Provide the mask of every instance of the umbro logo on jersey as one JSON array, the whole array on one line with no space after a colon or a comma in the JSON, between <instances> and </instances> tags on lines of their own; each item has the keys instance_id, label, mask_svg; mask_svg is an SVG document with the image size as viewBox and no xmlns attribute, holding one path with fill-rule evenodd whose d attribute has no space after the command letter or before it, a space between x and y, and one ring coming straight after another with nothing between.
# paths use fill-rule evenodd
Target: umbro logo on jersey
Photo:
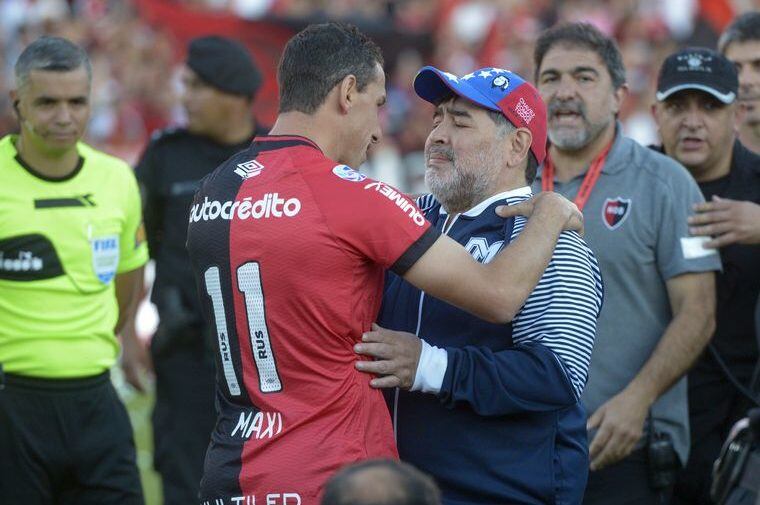
<instances>
[{"instance_id":1,"label":"umbro logo on jersey","mask_svg":"<svg viewBox=\"0 0 760 505\"><path fill-rule=\"evenodd\" d=\"M254 177L260 174L264 167L265 166L254 159L246 162L238 164L234 172L242 178L246 179Z\"/></svg>"},{"instance_id":2,"label":"umbro logo on jersey","mask_svg":"<svg viewBox=\"0 0 760 505\"><path fill-rule=\"evenodd\" d=\"M413 220L416 225L421 226L425 225L425 218L413 203L409 201L403 193L397 191L392 187L382 182L376 181L363 186L365 190L373 189L392 201Z\"/></svg>"},{"instance_id":3,"label":"umbro logo on jersey","mask_svg":"<svg viewBox=\"0 0 760 505\"><path fill-rule=\"evenodd\" d=\"M261 199L253 201L252 197L246 197L239 201L230 201L222 202L205 197L203 203L198 203L193 205L190 212L189 222L196 222L220 219L229 220L236 218L241 220L252 219L294 217L301 211L301 201L296 198L285 199L280 197L278 193L267 193Z\"/></svg>"}]
</instances>

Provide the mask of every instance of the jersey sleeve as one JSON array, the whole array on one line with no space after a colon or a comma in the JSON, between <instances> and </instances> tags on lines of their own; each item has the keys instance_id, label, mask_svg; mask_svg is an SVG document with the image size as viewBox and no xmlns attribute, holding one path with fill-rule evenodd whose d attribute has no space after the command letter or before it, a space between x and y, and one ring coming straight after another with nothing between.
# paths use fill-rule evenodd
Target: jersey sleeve
<instances>
[{"instance_id":1,"label":"jersey sleeve","mask_svg":"<svg viewBox=\"0 0 760 505\"><path fill-rule=\"evenodd\" d=\"M140 194L136 180L129 168L125 182L126 197L124 203L125 207L124 211L125 219L120 239L120 257L117 272L121 273L130 271L144 265L148 258L148 251L142 217Z\"/></svg>"},{"instance_id":2,"label":"jersey sleeve","mask_svg":"<svg viewBox=\"0 0 760 505\"><path fill-rule=\"evenodd\" d=\"M690 235L687 219L693 213L693 204L703 202L704 200L697 184L684 168L675 165L662 168L671 170L662 174L666 177L660 189L667 193L656 199L660 207L656 216L659 221L656 253L658 267L664 279L669 279L681 274L692 272L706 272L721 269L720 257L715 250L705 249L701 246L707 239Z\"/></svg>"},{"instance_id":3,"label":"jersey sleeve","mask_svg":"<svg viewBox=\"0 0 760 505\"><path fill-rule=\"evenodd\" d=\"M330 230L347 249L364 256L384 267L402 276L424 254L441 234L429 223L413 200L391 186L368 178L342 165L338 165L327 174L321 175L320 191L315 193L319 207Z\"/></svg>"}]
</instances>

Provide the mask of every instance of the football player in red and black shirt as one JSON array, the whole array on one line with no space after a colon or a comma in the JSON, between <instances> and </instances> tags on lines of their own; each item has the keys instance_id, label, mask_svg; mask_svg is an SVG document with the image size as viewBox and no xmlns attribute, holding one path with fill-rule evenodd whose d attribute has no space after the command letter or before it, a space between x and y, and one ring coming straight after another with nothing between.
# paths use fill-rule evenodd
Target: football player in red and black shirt
<instances>
[{"instance_id":1,"label":"football player in red and black shirt","mask_svg":"<svg viewBox=\"0 0 760 505\"><path fill-rule=\"evenodd\" d=\"M370 457L396 457L390 415L380 392L369 387L370 377L355 370L353 346L376 319L382 298L384 271L389 268L427 293L493 322L507 322L515 315L544 272L561 229L581 226L574 204L550 193L535 202L529 223L518 239L489 264L480 265L460 245L433 229L413 202L393 188L353 170L365 161L369 147L381 139L378 112L385 101L385 82L380 51L374 43L353 27L332 23L308 27L288 42L279 67L280 113L270 135L255 138L250 148L232 157L206 178L195 198L189 219L188 246L206 317L211 322L218 347L217 400L220 412L207 455L200 496L203 503L247 504L316 504L326 478L345 464Z\"/></svg>"}]
</instances>

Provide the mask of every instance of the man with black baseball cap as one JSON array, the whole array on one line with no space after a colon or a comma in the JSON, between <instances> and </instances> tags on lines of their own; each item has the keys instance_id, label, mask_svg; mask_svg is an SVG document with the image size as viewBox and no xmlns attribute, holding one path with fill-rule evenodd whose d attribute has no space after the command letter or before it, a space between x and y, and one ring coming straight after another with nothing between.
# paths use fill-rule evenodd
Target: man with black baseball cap
<instances>
[{"instance_id":1,"label":"man with black baseball cap","mask_svg":"<svg viewBox=\"0 0 760 505\"><path fill-rule=\"evenodd\" d=\"M199 181L229 157L248 146L255 135L263 132L258 129L251 112L253 100L261 84L262 76L244 45L225 37L207 36L191 40L181 77L183 86L182 103L187 115L187 127L166 129L155 133L135 169L143 192L145 225L151 258L155 260L156 275L151 298L158 310L160 323L151 343L151 356L156 378L156 400L153 419L156 470L162 475L164 504L196 503L205 452L215 420L214 395L214 358L205 336L207 329L202 318L190 262L185 248L188 212ZM126 338L123 363L128 381L138 389L142 389L137 371L138 363L145 362L145 353L132 334Z\"/></svg>"},{"instance_id":2,"label":"man with black baseball cap","mask_svg":"<svg viewBox=\"0 0 760 505\"><path fill-rule=\"evenodd\" d=\"M715 51L703 48L687 48L670 55L661 66L653 111L663 145L659 149L685 166L696 180L707 202L695 205L695 215L690 218L691 235L706 236L704 248L720 248L723 270L716 275L717 306L716 329L713 339L688 376L689 413L691 432L691 454L676 489L676 502L686 504L709 504L710 471L731 426L746 413L751 404L751 381L758 362L758 353L754 312L760 290L760 211L760 177L753 167L760 166L760 157L745 148L738 139L736 133L739 120L737 71L733 63Z\"/></svg>"}]
</instances>

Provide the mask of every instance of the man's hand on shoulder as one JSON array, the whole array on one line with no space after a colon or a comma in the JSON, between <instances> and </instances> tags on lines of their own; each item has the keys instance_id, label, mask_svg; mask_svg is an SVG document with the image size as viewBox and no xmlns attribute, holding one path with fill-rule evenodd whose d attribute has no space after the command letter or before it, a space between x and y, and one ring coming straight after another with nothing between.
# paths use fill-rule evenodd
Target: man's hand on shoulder
<instances>
[{"instance_id":1,"label":"man's hand on shoulder","mask_svg":"<svg viewBox=\"0 0 760 505\"><path fill-rule=\"evenodd\" d=\"M370 385L374 388L386 388L399 387L403 389L410 389L414 382L422 347L421 340L415 335L410 333L388 330L373 323L371 331L363 334L361 343L355 344L354 349L356 353L375 358L375 361L357 361L355 365L357 370L378 375L378 377L371 380Z\"/></svg>"},{"instance_id":2,"label":"man's hand on shoulder","mask_svg":"<svg viewBox=\"0 0 760 505\"><path fill-rule=\"evenodd\" d=\"M529 199L514 205L505 206L500 206L496 208L497 215L506 218L519 215L527 217L542 215L551 220L558 220L562 225L562 229L566 231L575 231L582 235L584 230L584 222L582 213L575 204L556 192L542 192Z\"/></svg>"},{"instance_id":3,"label":"man's hand on shoulder","mask_svg":"<svg viewBox=\"0 0 760 505\"><path fill-rule=\"evenodd\" d=\"M760 244L760 205L751 202L735 200L714 196L712 201L694 205L695 215L689 217L690 233L696 236L709 236L715 237L704 245L708 248L718 248L732 244Z\"/></svg>"}]
</instances>

